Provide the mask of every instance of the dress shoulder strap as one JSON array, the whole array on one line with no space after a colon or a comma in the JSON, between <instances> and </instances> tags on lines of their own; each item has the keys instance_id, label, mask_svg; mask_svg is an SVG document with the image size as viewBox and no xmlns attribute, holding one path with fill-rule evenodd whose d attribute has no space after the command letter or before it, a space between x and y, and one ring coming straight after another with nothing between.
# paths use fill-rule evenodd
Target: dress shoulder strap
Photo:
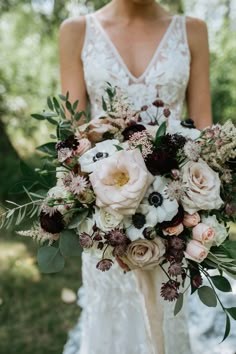
<instances>
[{"instance_id":1,"label":"dress shoulder strap","mask_svg":"<svg viewBox=\"0 0 236 354\"><path fill-rule=\"evenodd\" d=\"M81 58L83 61L85 54L86 50L89 43L93 37L92 32L92 15L90 14L86 14L88 15L85 15L86 26L85 31L84 41L81 53Z\"/></svg>"}]
</instances>

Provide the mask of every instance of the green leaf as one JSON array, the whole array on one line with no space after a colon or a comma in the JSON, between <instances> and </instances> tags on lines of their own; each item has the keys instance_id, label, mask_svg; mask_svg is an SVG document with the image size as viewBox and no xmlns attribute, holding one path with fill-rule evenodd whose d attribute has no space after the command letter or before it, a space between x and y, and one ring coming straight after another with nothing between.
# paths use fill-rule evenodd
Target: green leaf
<instances>
[{"instance_id":1,"label":"green leaf","mask_svg":"<svg viewBox=\"0 0 236 354\"><path fill-rule=\"evenodd\" d=\"M31 117L38 120L45 120L45 117L43 115L39 114L31 114Z\"/></svg>"},{"instance_id":2,"label":"green leaf","mask_svg":"<svg viewBox=\"0 0 236 354\"><path fill-rule=\"evenodd\" d=\"M174 310L174 316L176 316L181 310L183 306L183 303L184 297L183 293L179 293L179 297L177 299Z\"/></svg>"},{"instance_id":3,"label":"green leaf","mask_svg":"<svg viewBox=\"0 0 236 354\"><path fill-rule=\"evenodd\" d=\"M56 147L55 149L56 145L55 142L49 142L51 143L47 143L40 146L36 148L38 150L44 153L48 154L52 156L56 156Z\"/></svg>"},{"instance_id":4,"label":"green leaf","mask_svg":"<svg viewBox=\"0 0 236 354\"><path fill-rule=\"evenodd\" d=\"M61 232L59 242L59 247L61 252L64 257L71 257L80 256L82 251L82 249L79 242L79 238L77 234L71 230L65 230Z\"/></svg>"},{"instance_id":5,"label":"green leaf","mask_svg":"<svg viewBox=\"0 0 236 354\"><path fill-rule=\"evenodd\" d=\"M60 105L58 101L54 96L53 98L53 102L55 109L59 115L60 112Z\"/></svg>"},{"instance_id":6,"label":"green leaf","mask_svg":"<svg viewBox=\"0 0 236 354\"><path fill-rule=\"evenodd\" d=\"M85 210L85 211L78 214L74 215L68 226L69 229L73 229L79 226L86 218L88 214L88 210Z\"/></svg>"},{"instance_id":7,"label":"green leaf","mask_svg":"<svg viewBox=\"0 0 236 354\"><path fill-rule=\"evenodd\" d=\"M216 288L223 292L231 292L232 290L230 282L225 277L218 275L214 276L211 276L211 279Z\"/></svg>"},{"instance_id":8,"label":"green leaf","mask_svg":"<svg viewBox=\"0 0 236 354\"><path fill-rule=\"evenodd\" d=\"M165 135L166 133L166 127L167 129L166 124L166 122L163 122L159 127L156 133L155 139L155 143L157 143L159 139L157 139Z\"/></svg>"},{"instance_id":9,"label":"green leaf","mask_svg":"<svg viewBox=\"0 0 236 354\"><path fill-rule=\"evenodd\" d=\"M207 286L203 286L198 289L198 293L199 297L203 304L204 304L209 307L216 307L217 303L217 299L214 291L211 287Z\"/></svg>"},{"instance_id":10,"label":"green leaf","mask_svg":"<svg viewBox=\"0 0 236 354\"><path fill-rule=\"evenodd\" d=\"M50 134L50 138L53 139L57 139L56 135L52 134Z\"/></svg>"},{"instance_id":11,"label":"green leaf","mask_svg":"<svg viewBox=\"0 0 236 354\"><path fill-rule=\"evenodd\" d=\"M47 117L47 121L52 124L54 125L58 125L58 122L52 118L51 117Z\"/></svg>"},{"instance_id":12,"label":"green leaf","mask_svg":"<svg viewBox=\"0 0 236 354\"><path fill-rule=\"evenodd\" d=\"M115 148L116 146L117 151L125 150L121 147L122 146L116 145L114 144Z\"/></svg>"},{"instance_id":13,"label":"green leaf","mask_svg":"<svg viewBox=\"0 0 236 354\"><path fill-rule=\"evenodd\" d=\"M68 102L69 96L69 91L67 91L66 94L66 99Z\"/></svg>"},{"instance_id":14,"label":"green leaf","mask_svg":"<svg viewBox=\"0 0 236 354\"><path fill-rule=\"evenodd\" d=\"M230 332L231 326L230 318L229 317L227 313L226 316L226 324L225 331L223 339L221 343L228 337Z\"/></svg>"},{"instance_id":15,"label":"green leaf","mask_svg":"<svg viewBox=\"0 0 236 354\"><path fill-rule=\"evenodd\" d=\"M36 172L22 160L20 160L20 168L21 172L23 175L24 176L28 179L28 178L33 177L35 178L36 176Z\"/></svg>"},{"instance_id":16,"label":"green leaf","mask_svg":"<svg viewBox=\"0 0 236 354\"><path fill-rule=\"evenodd\" d=\"M49 109L53 111L54 109L54 107L52 101L50 97L47 97L47 104Z\"/></svg>"},{"instance_id":17,"label":"green leaf","mask_svg":"<svg viewBox=\"0 0 236 354\"><path fill-rule=\"evenodd\" d=\"M79 100L76 100L73 104L72 108L75 112L78 106Z\"/></svg>"},{"instance_id":18,"label":"green leaf","mask_svg":"<svg viewBox=\"0 0 236 354\"><path fill-rule=\"evenodd\" d=\"M229 240L225 242L222 246L226 249L228 253L232 258L236 259L236 241L230 240Z\"/></svg>"},{"instance_id":19,"label":"green leaf","mask_svg":"<svg viewBox=\"0 0 236 354\"><path fill-rule=\"evenodd\" d=\"M62 101L66 101L67 100L65 96L61 94L58 95L59 97Z\"/></svg>"},{"instance_id":20,"label":"green leaf","mask_svg":"<svg viewBox=\"0 0 236 354\"><path fill-rule=\"evenodd\" d=\"M60 271L64 268L65 262L65 261L59 249L51 246L44 246L38 249L37 259L40 271L43 273L55 273Z\"/></svg>"},{"instance_id":21,"label":"green leaf","mask_svg":"<svg viewBox=\"0 0 236 354\"><path fill-rule=\"evenodd\" d=\"M105 112L107 111L107 105L103 97L102 98L102 107Z\"/></svg>"},{"instance_id":22,"label":"green leaf","mask_svg":"<svg viewBox=\"0 0 236 354\"><path fill-rule=\"evenodd\" d=\"M233 319L236 320L236 307L231 307L233 308L226 308L226 310Z\"/></svg>"},{"instance_id":23,"label":"green leaf","mask_svg":"<svg viewBox=\"0 0 236 354\"><path fill-rule=\"evenodd\" d=\"M75 120L78 121L80 120L83 114L83 112L77 112L74 117Z\"/></svg>"},{"instance_id":24,"label":"green leaf","mask_svg":"<svg viewBox=\"0 0 236 354\"><path fill-rule=\"evenodd\" d=\"M68 101L66 101L66 106L67 110L71 113L73 113L73 111L71 103Z\"/></svg>"}]
</instances>

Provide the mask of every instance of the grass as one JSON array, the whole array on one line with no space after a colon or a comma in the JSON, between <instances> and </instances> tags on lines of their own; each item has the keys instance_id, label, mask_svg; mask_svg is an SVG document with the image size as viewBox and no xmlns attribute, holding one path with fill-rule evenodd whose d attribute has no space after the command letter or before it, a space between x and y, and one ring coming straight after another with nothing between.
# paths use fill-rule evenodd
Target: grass
<instances>
[{"instance_id":1,"label":"grass","mask_svg":"<svg viewBox=\"0 0 236 354\"><path fill-rule=\"evenodd\" d=\"M68 331L77 321L79 314L79 309L76 303L68 304L64 303L61 299L61 292L63 288L68 288L76 291L80 285L80 262L78 258L72 259L67 261L66 267L63 272L52 275L43 275L39 273L35 259L37 246L32 240L23 238L9 233L2 232L0 239L0 272L1 276L0 287L0 354L60 354L66 341Z\"/></svg>"}]
</instances>

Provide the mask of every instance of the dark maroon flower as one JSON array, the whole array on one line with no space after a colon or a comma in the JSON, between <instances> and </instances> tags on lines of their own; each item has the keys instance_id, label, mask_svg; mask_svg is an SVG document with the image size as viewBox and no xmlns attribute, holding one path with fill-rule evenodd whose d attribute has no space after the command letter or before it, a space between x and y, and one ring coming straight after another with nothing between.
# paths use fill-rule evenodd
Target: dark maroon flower
<instances>
[{"instance_id":1,"label":"dark maroon flower","mask_svg":"<svg viewBox=\"0 0 236 354\"><path fill-rule=\"evenodd\" d=\"M164 107L164 103L161 99L157 99L152 103L155 107L159 108L160 107Z\"/></svg>"},{"instance_id":2,"label":"dark maroon flower","mask_svg":"<svg viewBox=\"0 0 236 354\"><path fill-rule=\"evenodd\" d=\"M200 273L195 275L194 275L191 280L192 280L192 284L195 288L199 288L201 286L203 281L201 276Z\"/></svg>"},{"instance_id":3,"label":"dark maroon flower","mask_svg":"<svg viewBox=\"0 0 236 354\"><path fill-rule=\"evenodd\" d=\"M101 260L97 263L96 268L102 271L103 272L107 271L112 267L113 263L114 262L110 259L103 259Z\"/></svg>"},{"instance_id":4,"label":"dark maroon flower","mask_svg":"<svg viewBox=\"0 0 236 354\"><path fill-rule=\"evenodd\" d=\"M97 248L100 250L102 250L104 246L104 243L103 242L99 242Z\"/></svg>"},{"instance_id":5,"label":"dark maroon flower","mask_svg":"<svg viewBox=\"0 0 236 354\"><path fill-rule=\"evenodd\" d=\"M182 206L180 204L177 213L171 221L165 221L159 224L158 225L163 229L165 229L169 227L174 227L178 225L183 222L184 216L184 210Z\"/></svg>"},{"instance_id":6,"label":"dark maroon flower","mask_svg":"<svg viewBox=\"0 0 236 354\"><path fill-rule=\"evenodd\" d=\"M146 129L143 125L139 124L133 124L129 126L123 130L122 134L124 137L124 141L129 140L129 139L134 133L144 131L142 130L146 130Z\"/></svg>"},{"instance_id":7,"label":"dark maroon flower","mask_svg":"<svg viewBox=\"0 0 236 354\"><path fill-rule=\"evenodd\" d=\"M102 237L98 232L93 238L94 241L102 241L103 238Z\"/></svg>"},{"instance_id":8,"label":"dark maroon flower","mask_svg":"<svg viewBox=\"0 0 236 354\"><path fill-rule=\"evenodd\" d=\"M85 232L84 232L80 234L79 239L81 247L85 248L88 249L86 248L91 248L93 245L93 241L90 235Z\"/></svg>"},{"instance_id":9,"label":"dark maroon flower","mask_svg":"<svg viewBox=\"0 0 236 354\"><path fill-rule=\"evenodd\" d=\"M172 276L177 276L182 274L182 264L180 263L172 262L169 267L168 270L169 275Z\"/></svg>"},{"instance_id":10,"label":"dark maroon flower","mask_svg":"<svg viewBox=\"0 0 236 354\"><path fill-rule=\"evenodd\" d=\"M114 247L119 245L126 244L127 242L127 238L124 232L121 230L117 228L116 228L112 230L107 234L107 237L106 237L110 245Z\"/></svg>"},{"instance_id":11,"label":"dark maroon flower","mask_svg":"<svg viewBox=\"0 0 236 354\"><path fill-rule=\"evenodd\" d=\"M145 160L145 164L146 164L148 170L154 175L162 175L167 173L174 169L178 169L178 163L176 159L170 154L166 151L158 150L160 149L156 149L150 154L148 154Z\"/></svg>"},{"instance_id":12,"label":"dark maroon flower","mask_svg":"<svg viewBox=\"0 0 236 354\"><path fill-rule=\"evenodd\" d=\"M176 250L183 250L185 246L185 243L180 237L174 236L168 238L168 248L172 248Z\"/></svg>"},{"instance_id":13,"label":"dark maroon flower","mask_svg":"<svg viewBox=\"0 0 236 354\"><path fill-rule=\"evenodd\" d=\"M163 283L163 284L161 288L161 296L165 299L163 300L173 301L178 298L179 295L178 290L180 284L179 283L175 281L170 280L166 283Z\"/></svg>"},{"instance_id":14,"label":"dark maroon flower","mask_svg":"<svg viewBox=\"0 0 236 354\"><path fill-rule=\"evenodd\" d=\"M147 111L148 110L148 106L146 105L145 105L141 107L141 111Z\"/></svg>"},{"instance_id":15,"label":"dark maroon flower","mask_svg":"<svg viewBox=\"0 0 236 354\"><path fill-rule=\"evenodd\" d=\"M58 211L55 211L51 216L48 214L42 211L41 210L40 217L40 224L42 228L43 229L48 232L54 234L59 233L63 230L65 226L62 214Z\"/></svg>"},{"instance_id":16,"label":"dark maroon flower","mask_svg":"<svg viewBox=\"0 0 236 354\"><path fill-rule=\"evenodd\" d=\"M77 139L75 139L74 135L70 135L72 136L69 136L66 140L60 141L56 144L56 149L57 151L64 148L68 148L73 150L77 150L77 148L79 145L79 143Z\"/></svg>"},{"instance_id":17,"label":"dark maroon flower","mask_svg":"<svg viewBox=\"0 0 236 354\"><path fill-rule=\"evenodd\" d=\"M164 151L168 151L169 154L173 156L171 157L175 157L178 151L178 150L183 148L186 142L186 138L179 134L167 134L163 136L162 136L159 143L158 148Z\"/></svg>"},{"instance_id":18,"label":"dark maroon flower","mask_svg":"<svg viewBox=\"0 0 236 354\"><path fill-rule=\"evenodd\" d=\"M168 108L165 108L163 111L164 116L167 118L170 116L171 112Z\"/></svg>"},{"instance_id":19,"label":"dark maroon flower","mask_svg":"<svg viewBox=\"0 0 236 354\"><path fill-rule=\"evenodd\" d=\"M123 257L126 253L128 247L128 243L124 244L122 244L117 246L114 248L112 253L114 257Z\"/></svg>"},{"instance_id":20,"label":"dark maroon flower","mask_svg":"<svg viewBox=\"0 0 236 354\"><path fill-rule=\"evenodd\" d=\"M184 120L182 122L181 120L181 125L184 127L189 128L191 129L196 128L194 124L194 121L190 118L188 118Z\"/></svg>"}]
</instances>

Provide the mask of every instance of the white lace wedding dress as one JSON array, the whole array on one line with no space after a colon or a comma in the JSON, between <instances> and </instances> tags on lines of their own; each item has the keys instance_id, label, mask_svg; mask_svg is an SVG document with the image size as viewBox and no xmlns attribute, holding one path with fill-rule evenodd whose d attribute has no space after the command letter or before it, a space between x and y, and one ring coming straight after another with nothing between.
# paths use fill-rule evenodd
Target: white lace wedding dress
<instances>
[{"instance_id":1,"label":"white lace wedding dress","mask_svg":"<svg viewBox=\"0 0 236 354\"><path fill-rule=\"evenodd\" d=\"M102 111L101 100L107 82L120 87L132 101L135 108L139 109L144 105L150 104L159 96L169 107L172 113L170 119L180 119L187 85L189 80L190 62L190 54L187 42L185 22L185 16L174 16L167 29L151 61L143 74L137 78L131 74L108 35L94 15L86 15L86 33L82 55L86 85L91 105L92 118L98 117ZM79 303L83 309L81 318L77 327L70 333L70 337L64 349L64 354L151 354L148 342L148 326L142 295L138 289L135 277L133 273L124 274L118 265L114 265L109 272L103 273L96 269L97 259L87 254L83 254L82 266L83 286L79 293ZM191 354L188 333L188 327L184 309L174 318L173 311L173 304L159 299L159 305L163 307L163 316L158 320L163 332L164 350L154 354ZM164 275L162 280L166 280Z\"/></svg>"}]
</instances>

